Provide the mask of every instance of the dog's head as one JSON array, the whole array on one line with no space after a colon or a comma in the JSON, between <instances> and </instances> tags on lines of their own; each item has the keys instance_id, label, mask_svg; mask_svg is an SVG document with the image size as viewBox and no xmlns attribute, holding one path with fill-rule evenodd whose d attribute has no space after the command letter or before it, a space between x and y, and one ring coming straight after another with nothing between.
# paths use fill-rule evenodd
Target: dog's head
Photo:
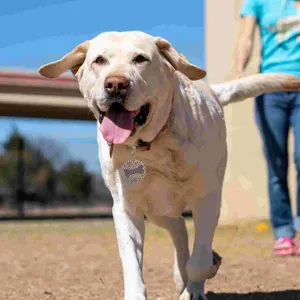
<instances>
[{"instance_id":1,"label":"dog's head","mask_svg":"<svg viewBox=\"0 0 300 300\"><path fill-rule=\"evenodd\" d=\"M141 32L109 32L101 34L89 41L85 41L59 60L41 67L40 72L44 77L55 78L70 69L78 80L80 89L90 108L100 123L100 129L105 140L110 143L119 144L133 144L138 138L147 141L152 141L167 120L171 108L174 86L173 74L176 69L192 80L197 80L206 76L205 71L189 63L183 55L177 53L169 42L159 37L154 37Z\"/></svg>"}]
</instances>

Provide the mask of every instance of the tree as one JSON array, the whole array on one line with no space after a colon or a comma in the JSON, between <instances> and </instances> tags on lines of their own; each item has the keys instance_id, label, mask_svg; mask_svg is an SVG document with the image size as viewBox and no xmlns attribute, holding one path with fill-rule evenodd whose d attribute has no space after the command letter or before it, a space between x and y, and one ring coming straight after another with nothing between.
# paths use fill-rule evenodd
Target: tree
<instances>
[{"instance_id":1,"label":"tree","mask_svg":"<svg viewBox=\"0 0 300 300\"><path fill-rule=\"evenodd\" d=\"M14 127L13 130L8 138L6 142L3 143L3 148L5 152L13 152L18 150L19 145L21 141L24 141L25 145L27 143L26 139L19 133L16 127Z\"/></svg>"},{"instance_id":2,"label":"tree","mask_svg":"<svg viewBox=\"0 0 300 300\"><path fill-rule=\"evenodd\" d=\"M29 141L32 148L37 149L39 149L45 158L46 157L52 163L53 167L57 170L67 161L70 156L70 155L66 147L60 142L56 140L51 139L47 137L38 137Z\"/></svg>"},{"instance_id":3,"label":"tree","mask_svg":"<svg viewBox=\"0 0 300 300\"><path fill-rule=\"evenodd\" d=\"M20 143L23 142L23 152L21 153L24 166L24 173L22 174L24 179L24 186L25 192L24 197L28 200L35 200L44 203L48 202L55 193L55 172L52 161L45 156L42 150L32 143L14 128L8 138L3 144L3 153L0 162L0 185L9 190L11 195L13 196L18 186L18 176L20 176L18 168L19 148Z\"/></svg>"},{"instance_id":4,"label":"tree","mask_svg":"<svg viewBox=\"0 0 300 300\"><path fill-rule=\"evenodd\" d=\"M15 127L3 145L3 152L0 156L0 187L6 191L9 191L13 197L16 193L16 189L18 186L18 154L18 149L20 141L24 141L24 150L22 154L24 165L24 188L25 194L21 197L28 201L38 202L41 204L53 204L57 200L61 200L68 202L78 202L83 199L87 204L87 199L91 199L93 196L92 174L89 173L83 162L73 161L67 161L68 153L63 145L58 142L45 137L33 139L25 138ZM58 196L64 196L62 199Z\"/></svg>"},{"instance_id":5,"label":"tree","mask_svg":"<svg viewBox=\"0 0 300 300\"><path fill-rule=\"evenodd\" d=\"M18 149L21 142L26 143L25 138L20 134L15 127L12 132L8 138L3 144L3 148L4 152L1 158L0 183L2 187L4 185L7 189L14 190L17 184L17 175L18 153Z\"/></svg>"},{"instance_id":6,"label":"tree","mask_svg":"<svg viewBox=\"0 0 300 300\"><path fill-rule=\"evenodd\" d=\"M91 182L92 184L92 178L91 174L87 171L84 162L70 161L61 169L60 173L60 177L63 184L69 196L77 200L77 201L82 199L86 200L91 194L92 187Z\"/></svg>"}]
</instances>

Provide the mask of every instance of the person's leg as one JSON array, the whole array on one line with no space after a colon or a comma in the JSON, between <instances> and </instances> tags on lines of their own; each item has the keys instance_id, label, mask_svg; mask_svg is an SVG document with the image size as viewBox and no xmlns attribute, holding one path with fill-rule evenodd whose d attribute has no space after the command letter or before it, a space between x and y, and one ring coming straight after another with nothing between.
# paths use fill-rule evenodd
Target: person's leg
<instances>
[{"instance_id":1,"label":"person's leg","mask_svg":"<svg viewBox=\"0 0 300 300\"><path fill-rule=\"evenodd\" d=\"M268 172L268 186L270 205L270 214L275 238L294 237L293 220L287 181L288 163L288 149L287 149L290 118L289 104L286 93L282 92L276 93L269 93L261 96L256 99L255 108L255 114L258 127L260 131L263 143Z\"/></svg>"},{"instance_id":2,"label":"person's leg","mask_svg":"<svg viewBox=\"0 0 300 300\"><path fill-rule=\"evenodd\" d=\"M293 102L291 117L291 125L293 129L294 135L295 146L294 153L294 159L297 172L297 208L296 215L294 219L294 226L295 230L297 233L296 242L297 240L296 250L296 254L300 255L300 92L295 92L297 93L290 93L290 97L294 97Z\"/></svg>"}]
</instances>

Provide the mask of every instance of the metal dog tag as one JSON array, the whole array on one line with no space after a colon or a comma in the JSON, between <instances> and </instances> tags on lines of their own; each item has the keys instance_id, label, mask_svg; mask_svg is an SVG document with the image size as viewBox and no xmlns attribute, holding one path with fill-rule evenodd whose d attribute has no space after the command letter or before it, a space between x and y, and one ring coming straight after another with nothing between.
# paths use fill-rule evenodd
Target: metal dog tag
<instances>
[{"instance_id":1,"label":"metal dog tag","mask_svg":"<svg viewBox=\"0 0 300 300\"><path fill-rule=\"evenodd\" d=\"M131 184L135 184L141 182L144 178L146 174L146 168L143 162L139 160L136 159L136 147L132 147L132 159L125 162L123 166L123 172L125 177L128 181Z\"/></svg>"}]
</instances>

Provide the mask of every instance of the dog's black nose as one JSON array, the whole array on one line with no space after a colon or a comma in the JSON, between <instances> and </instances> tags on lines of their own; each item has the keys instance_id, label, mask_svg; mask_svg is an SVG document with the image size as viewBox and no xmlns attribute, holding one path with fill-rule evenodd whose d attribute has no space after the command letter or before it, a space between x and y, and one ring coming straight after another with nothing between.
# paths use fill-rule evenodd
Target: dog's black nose
<instances>
[{"instance_id":1,"label":"dog's black nose","mask_svg":"<svg viewBox=\"0 0 300 300\"><path fill-rule=\"evenodd\" d=\"M111 95L115 95L126 96L129 88L129 81L126 77L120 76L110 76L106 78L104 85L106 92Z\"/></svg>"}]
</instances>

